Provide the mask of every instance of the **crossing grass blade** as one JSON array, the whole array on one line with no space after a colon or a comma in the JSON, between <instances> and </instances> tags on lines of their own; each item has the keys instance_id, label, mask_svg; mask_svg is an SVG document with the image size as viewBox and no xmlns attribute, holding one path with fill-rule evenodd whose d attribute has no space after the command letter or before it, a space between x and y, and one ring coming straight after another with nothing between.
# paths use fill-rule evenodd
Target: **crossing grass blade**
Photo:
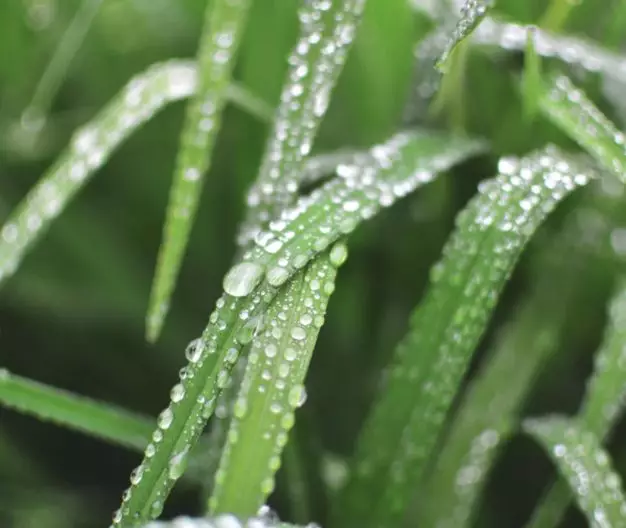
<instances>
[{"instance_id":1,"label":"crossing grass blade","mask_svg":"<svg viewBox=\"0 0 626 528\"><path fill-rule=\"evenodd\" d=\"M288 434L294 423L296 410L305 403L305 378L319 332L324 322L327 304L334 289L336 267L342 264L348 252L341 242L328 253L324 253L311 263L307 269L295 276L281 292L265 315L264 328L252 345L240 391L234 404L234 411L218 471L215 479L216 485L209 503L210 513L232 513L244 517L254 514L263 505L274 488L274 476L281 464L282 454L288 440Z\"/></svg>"},{"instance_id":2,"label":"crossing grass blade","mask_svg":"<svg viewBox=\"0 0 626 528\"><path fill-rule=\"evenodd\" d=\"M622 182L626 182L626 137L587 97L584 92L575 87L568 77L563 75L557 75L552 78L539 103L542 111L549 119L575 140L602 164L606 169L615 173Z\"/></svg>"},{"instance_id":3,"label":"crossing grass blade","mask_svg":"<svg viewBox=\"0 0 626 528\"><path fill-rule=\"evenodd\" d=\"M622 488L621 480L617 473L613 470L609 456L601 446L600 439L578 421L557 417L552 418L528 420L524 423L524 430L538 442L550 457L568 484L570 490L573 494L580 509L585 515L591 526L622 526L625 520L626 502Z\"/></svg>"},{"instance_id":4,"label":"crossing grass blade","mask_svg":"<svg viewBox=\"0 0 626 528\"><path fill-rule=\"evenodd\" d=\"M0 369L0 405L34 416L41 420L50 422L67 427L121 446L142 451L148 443L153 427L153 420L125 410L33 381Z\"/></svg>"},{"instance_id":5,"label":"crossing grass blade","mask_svg":"<svg viewBox=\"0 0 626 528\"><path fill-rule=\"evenodd\" d=\"M15 272L27 252L43 232L64 209L77 192L86 184L89 179L107 160L119 145L125 141L131 134L169 103L189 97L196 88L196 71L193 63L185 61L171 61L151 66L148 70L132 79L117 97L112 100L93 120L76 132L70 146L47 172L11 214L0 230L0 284Z\"/></svg>"},{"instance_id":6,"label":"crossing grass blade","mask_svg":"<svg viewBox=\"0 0 626 528\"><path fill-rule=\"evenodd\" d=\"M226 100L227 91L250 6L252 0L213 0L207 4L203 31L197 58L197 89L188 104L167 211L146 320L146 337L151 343L157 339L166 316L195 217L205 175L209 167L214 144L220 128L221 116Z\"/></svg>"},{"instance_id":7,"label":"crossing grass blade","mask_svg":"<svg viewBox=\"0 0 626 528\"><path fill-rule=\"evenodd\" d=\"M595 358L595 368L589 381L577 419L584 427L595 435L603 443L623 413L626 396L626 354L626 284L623 279L609 307L609 320L603 342ZM546 528L556 525L562 519L572 495L563 481L557 481L549 489L533 516L528 526L534 528Z\"/></svg>"},{"instance_id":8,"label":"crossing grass blade","mask_svg":"<svg viewBox=\"0 0 626 528\"><path fill-rule=\"evenodd\" d=\"M240 230L238 241L242 247L248 246L282 208L291 204L298 189L299 176L304 161L310 152L321 121L326 113L331 95L344 65L359 24L366 0L313 1L303 3L299 10L300 30L299 38L289 58L289 69L275 117L273 130L269 138L258 176L248 195L247 215Z\"/></svg>"},{"instance_id":9,"label":"crossing grass blade","mask_svg":"<svg viewBox=\"0 0 626 528\"><path fill-rule=\"evenodd\" d=\"M498 296L526 243L551 210L574 189L585 184L595 175L585 162L572 159L552 146L521 159L505 158L499 162L499 176L481 184L478 194L458 217L456 231L446 246L443 260L432 269L430 289L412 317L409 331L398 347L382 394L372 410L359 439L352 467L352 476L336 508L338 526L353 521L368 526L397 526L422 481L424 471L438 438L447 413L474 350L485 328Z\"/></svg>"},{"instance_id":10,"label":"crossing grass blade","mask_svg":"<svg viewBox=\"0 0 626 528\"><path fill-rule=\"evenodd\" d=\"M269 226L271 231L262 233L256 246L245 253L243 259L226 274L223 284L225 293L218 301L201 338L191 343L186 355L189 362L182 372L180 382L172 388L169 406L161 413L153 439L146 449L143 461L131 474L131 487L124 493L122 505L114 515L114 528L133 526L158 516L171 489L183 472L187 456L215 408L217 397L229 383L231 370L243 347L249 345L260 330L264 314L281 288L314 258L365 220L432 179L437 173L484 149L482 142L424 133L402 133L371 149L367 165L343 166L343 177L329 182L301 200Z\"/></svg>"}]
</instances>

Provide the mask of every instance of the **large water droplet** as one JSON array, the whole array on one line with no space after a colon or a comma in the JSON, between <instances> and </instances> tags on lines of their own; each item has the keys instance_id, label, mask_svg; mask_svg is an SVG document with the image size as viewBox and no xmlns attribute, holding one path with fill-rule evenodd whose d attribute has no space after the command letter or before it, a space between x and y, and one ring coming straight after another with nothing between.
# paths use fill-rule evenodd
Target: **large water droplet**
<instances>
[{"instance_id":1,"label":"large water droplet","mask_svg":"<svg viewBox=\"0 0 626 528\"><path fill-rule=\"evenodd\" d=\"M223 282L224 291L228 294L234 297L244 297L248 295L253 291L263 278L264 270L262 266L258 264L250 262L243 262L232 267L225 276Z\"/></svg>"}]
</instances>

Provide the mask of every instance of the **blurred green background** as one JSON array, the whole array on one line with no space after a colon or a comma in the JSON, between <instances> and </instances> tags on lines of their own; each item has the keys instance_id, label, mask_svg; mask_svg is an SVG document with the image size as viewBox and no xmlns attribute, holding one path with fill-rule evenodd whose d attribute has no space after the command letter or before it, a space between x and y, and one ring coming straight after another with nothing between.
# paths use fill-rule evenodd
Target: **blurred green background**
<instances>
[{"instance_id":1,"label":"blurred green background","mask_svg":"<svg viewBox=\"0 0 626 528\"><path fill-rule=\"evenodd\" d=\"M187 256L162 338L155 347L145 344L143 323L185 105L177 103L157 116L121 147L33 250L18 273L0 290L0 366L28 377L155 416L163 408L184 359L184 346L201 332L221 288L221 279L234 256L234 234L243 211L244 193L255 175L264 146L266 126L233 106L228 106ZM426 288L429 267L437 260L457 213L476 190L477 182L493 174L498 154L525 152L550 140L572 146L543 121L524 122L512 74L522 67L519 55L472 53L468 63L466 83L453 95L465 103L465 129L492 141L494 152L445 176L358 231L350 241L351 257L342 269L308 378L308 403L300 412L299 434L307 462L322 456L348 456L379 380L380 372L407 325L408 315ZM77 0L2 0L0 12L0 222L64 148L76 127L86 122L136 73L161 60L194 56L205 6L205 0L105 0L56 98L41 134L35 138L19 122L47 63L81 2ZM528 414L575 410L605 323L605 306L624 257L618 231L626 219L619 206L620 194L597 186L566 201L531 245L506 290L479 352L486 351L501 325L515 316L515 308L538 280L546 284L545 313L566 314L558 354L548 363L527 406ZM140 456L0 408L0 527L105 527ZM369 146L398 129L411 88L413 65L412 47L431 26L412 11L406 0L369 0L363 23L315 147L318 152L346 146ZM273 106L279 97L289 50L297 33L297 0L255 0L234 78ZM515 439L507 449L484 498L480 527L520 527L552 472L546 458L526 439ZM625 43L626 7L620 0L585 0L567 19L567 29L618 48ZM547 0L499 0L500 15L525 23L539 22ZM198 490L182 483L173 496L164 514L199 513ZM571 288L540 277L575 265L579 278ZM283 478L271 502L285 519L293 518ZM602 97L600 81L590 75L583 84L603 109L617 119L609 102ZM619 470L626 470L625 430L622 426L613 442ZM328 497L319 490L311 520L325 523ZM583 521L572 511L565 526L578 526ZM432 125L445 127L445 115Z\"/></svg>"}]
</instances>

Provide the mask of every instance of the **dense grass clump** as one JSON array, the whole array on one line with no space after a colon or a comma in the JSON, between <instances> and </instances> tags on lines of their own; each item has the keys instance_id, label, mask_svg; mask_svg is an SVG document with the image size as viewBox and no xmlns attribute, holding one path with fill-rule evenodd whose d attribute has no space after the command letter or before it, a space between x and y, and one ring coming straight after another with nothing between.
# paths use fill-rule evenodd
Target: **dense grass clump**
<instances>
[{"instance_id":1,"label":"dense grass clump","mask_svg":"<svg viewBox=\"0 0 626 528\"><path fill-rule=\"evenodd\" d=\"M110 2L33 0L1 7L0 42L15 52L3 59L0 116L3 170L0 174L0 403L3 407L0 432L0 525L14 527L206 528L323 526L333 528L626 526L621 417L626 395L626 232L623 202L626 167L625 108L621 97L626 87L626 4L604 0L307 0L297 1L211 0Z\"/></svg>"}]
</instances>

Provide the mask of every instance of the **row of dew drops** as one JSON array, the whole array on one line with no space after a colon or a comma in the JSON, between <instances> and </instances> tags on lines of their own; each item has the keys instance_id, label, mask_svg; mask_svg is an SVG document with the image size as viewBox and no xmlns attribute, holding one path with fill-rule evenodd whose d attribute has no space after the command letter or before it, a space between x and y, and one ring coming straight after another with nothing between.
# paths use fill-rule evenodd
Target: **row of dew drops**
<instances>
[{"instance_id":1,"label":"row of dew drops","mask_svg":"<svg viewBox=\"0 0 626 528\"><path fill-rule=\"evenodd\" d=\"M464 363L463 351L455 345L467 341L480 328L480 324L495 301L495 292L502 280L502 273L506 271L526 238L532 234L540 217L548 213L566 194L589 181L589 175L580 170L554 147L549 147L526 158L505 157L500 160L498 176L481 184L479 194L457 219L457 233L444 248L444 258L431 270L431 283L436 284L444 280L452 287L464 276L460 271L471 264L473 254L477 253L476 237L467 237L468 233L496 228L501 234L494 249L492 266L494 272L481 277L476 273L462 294L473 301L465 304L467 309L456 316L439 345L437 362L429 376L437 375L437 380L423 378L419 390L425 393L419 416L412 414L406 420L418 420L422 431L435 429L444 420L446 407L440 403L452 400L457 384L456 376ZM401 448L391 454L381 450L369 449L356 466L357 474L366 479L375 474L375 469L385 466L390 473L392 483L401 485L409 479L416 462L427 455L431 446L425 444L425 440L416 443L413 433L415 426L406 426L399 432ZM396 379L403 378L414 386L417 376L424 375L400 361L389 373ZM371 445L376 445L378 436L388 434L388 431L372 431ZM498 219L494 213L501 210L502 214ZM438 289L442 293L451 288ZM480 297L484 298L482 302L475 301Z\"/></svg>"},{"instance_id":2,"label":"row of dew drops","mask_svg":"<svg viewBox=\"0 0 626 528\"><path fill-rule=\"evenodd\" d=\"M597 437L591 433L569 424L564 420L556 418L552 420L527 420L524 425L526 431L535 436L549 448L552 456L560 465L571 489L575 491L578 503L583 511L588 512L597 528L610 528L615 517L614 513L610 514L607 509L613 510L618 507L618 516L626 518L626 501L623 496L621 478L610 466L610 458L604 449L599 445Z\"/></svg>"},{"instance_id":3,"label":"row of dew drops","mask_svg":"<svg viewBox=\"0 0 626 528\"><path fill-rule=\"evenodd\" d=\"M302 162L308 156L319 124L328 107L331 91L342 68L355 35L356 26L365 4L364 0L345 0L338 9L331 0L307 0L300 9L301 35L289 59L288 80L281 96L281 101L258 177L249 192L247 217L238 236L239 245L246 246L259 233L260 227L266 223L282 208L289 204L298 188ZM329 24L323 18L333 9L333 24ZM333 30L329 36L325 30L328 26Z\"/></svg>"},{"instance_id":4,"label":"row of dew drops","mask_svg":"<svg viewBox=\"0 0 626 528\"><path fill-rule=\"evenodd\" d=\"M249 368L243 380L240 391L233 405L233 416L220 467L216 475L216 487L212 507L216 505L222 484L228 467L230 451L240 439L239 430L241 420L248 414L251 391L255 390L262 394L267 393L271 401L268 411L278 419L268 421L266 430L260 440L271 454L269 461L269 474L261 484L261 491L266 497L274 488L273 475L281 465L280 455L287 442L288 434L294 423L296 409L306 402L306 390L302 383L308 361L310 343L324 323L324 315L329 296L333 293L336 270L347 259L347 248L341 241L331 248L328 261L323 257L312 264L305 274L302 291L289 289L271 309L276 313L263 332L253 344L248 358ZM293 325L288 324L290 313L298 318ZM286 342L288 347L281 350ZM283 335L284 331L289 331L288 335Z\"/></svg>"}]
</instances>

